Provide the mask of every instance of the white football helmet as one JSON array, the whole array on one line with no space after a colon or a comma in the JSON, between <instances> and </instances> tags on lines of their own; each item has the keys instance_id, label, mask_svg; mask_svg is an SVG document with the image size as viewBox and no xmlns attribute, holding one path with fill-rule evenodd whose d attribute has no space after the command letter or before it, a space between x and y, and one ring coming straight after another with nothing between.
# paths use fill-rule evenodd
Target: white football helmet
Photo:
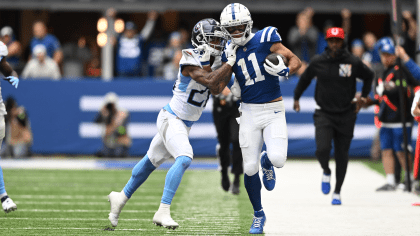
<instances>
[{"instance_id":1,"label":"white football helmet","mask_svg":"<svg viewBox=\"0 0 420 236\"><path fill-rule=\"evenodd\" d=\"M220 18L221 28L225 33L232 41L235 44L242 46L247 42L248 37L250 37L253 23L249 10L243 5L239 3L231 3L224 8L221 14ZM242 31L241 33L233 34L236 30ZM232 36L237 36L240 35L241 37L236 38Z\"/></svg>"}]
</instances>

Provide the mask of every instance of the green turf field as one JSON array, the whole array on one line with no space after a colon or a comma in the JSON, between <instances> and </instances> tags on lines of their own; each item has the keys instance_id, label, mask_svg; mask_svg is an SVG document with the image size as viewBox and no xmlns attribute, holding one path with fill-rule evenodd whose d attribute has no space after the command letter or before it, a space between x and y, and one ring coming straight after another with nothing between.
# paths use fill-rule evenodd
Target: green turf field
<instances>
[{"instance_id":1,"label":"green turf field","mask_svg":"<svg viewBox=\"0 0 420 236\"><path fill-rule=\"evenodd\" d=\"M252 207L242 183L240 196L236 196L225 192L220 188L220 174L216 171L187 171L175 197L171 209L173 219L179 223L180 227L175 231L155 226L152 222L153 215L158 208L163 189L166 171L155 171L144 184L140 187L127 204L121 214L118 227L113 231L103 231L110 224L108 220L109 206L107 196L112 190L121 191L131 174L131 170L37 170L3 169L6 189L10 196L18 206L18 210L7 214L0 212L0 235L34 235L39 234L46 235L103 234L116 235L159 235L163 234L182 235L234 235L247 233L252 221Z\"/></svg>"},{"instance_id":2,"label":"green turf field","mask_svg":"<svg viewBox=\"0 0 420 236\"><path fill-rule=\"evenodd\" d=\"M171 209L173 219L179 223L180 227L175 231L155 226L152 222L153 215L158 208L163 190L164 182L167 171L155 171L143 185L137 191L121 213L118 227L113 231L103 231L111 225L108 220L109 206L107 195L112 191L121 191L131 175L131 170L41 170L3 169L6 187L8 193L18 206L18 210L7 214L0 212L0 235L72 235L76 234L89 235L95 234L124 235L160 235L164 234L181 235L236 235L247 234L252 221L252 208L242 182L240 195L236 196L223 191L220 186L220 174L216 171L190 170L186 172L173 202ZM361 161L377 171L383 172L382 164L368 161Z\"/></svg>"}]
</instances>

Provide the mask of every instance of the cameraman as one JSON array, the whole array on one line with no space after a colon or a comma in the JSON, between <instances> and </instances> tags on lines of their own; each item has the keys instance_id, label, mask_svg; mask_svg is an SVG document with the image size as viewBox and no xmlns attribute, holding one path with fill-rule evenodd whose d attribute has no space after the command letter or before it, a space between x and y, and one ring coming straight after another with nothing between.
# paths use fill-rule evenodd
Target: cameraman
<instances>
[{"instance_id":1,"label":"cameraman","mask_svg":"<svg viewBox=\"0 0 420 236\"><path fill-rule=\"evenodd\" d=\"M33 138L29 121L28 116L23 106L18 107L17 103L12 97L8 97L6 101L6 108L7 114L5 117L6 126L5 147L3 152L3 156L10 156L15 158L28 157L31 155L30 148L32 146L32 142Z\"/></svg>"},{"instance_id":2,"label":"cameraman","mask_svg":"<svg viewBox=\"0 0 420 236\"><path fill-rule=\"evenodd\" d=\"M131 144L131 139L127 133L127 127L129 120L129 112L121 110L118 106L118 98L116 94L110 91L105 97L104 104L95 118L95 122L105 125L105 130L102 138L104 146L103 146L102 150L97 153L97 156L114 157L123 157L128 156L128 151Z\"/></svg>"}]
</instances>

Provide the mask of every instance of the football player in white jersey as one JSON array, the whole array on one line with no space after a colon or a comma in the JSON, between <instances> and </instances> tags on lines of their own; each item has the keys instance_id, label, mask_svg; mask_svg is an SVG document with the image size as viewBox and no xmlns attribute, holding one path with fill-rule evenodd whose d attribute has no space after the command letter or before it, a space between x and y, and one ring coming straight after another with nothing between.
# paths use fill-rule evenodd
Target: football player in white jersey
<instances>
[{"instance_id":1,"label":"football player in white jersey","mask_svg":"<svg viewBox=\"0 0 420 236\"><path fill-rule=\"evenodd\" d=\"M111 208L109 216L112 226L117 227L119 214L126 203L137 189L159 165L171 157L175 157L175 162L168 172L166 177L164 190L160 206L153 218L153 223L159 226L174 229L180 226L170 216L170 205L185 171L189 166L193 157L193 151L188 136L192 124L199 119L211 93L218 94L231 82L232 66L235 62L235 51L237 47L231 46L224 51L228 62L222 65L220 58L226 41L225 36L221 30L218 22L213 19L203 19L196 24L192 32L192 42L195 48L182 50L182 59L180 60L178 77L173 88L173 96L170 102L160 112L157 119L158 133L153 139L146 155L133 169L131 178L121 192L110 192L109 197ZM212 68L221 67L212 72Z\"/></svg>"},{"instance_id":2,"label":"football player in white jersey","mask_svg":"<svg viewBox=\"0 0 420 236\"><path fill-rule=\"evenodd\" d=\"M240 122L239 140L244 162L244 183L254 210L254 218L249 233L254 234L261 234L266 220L261 203L261 181L259 175L259 163L260 161L263 173L263 182L266 189L270 191L274 188L276 179L273 166L279 168L283 167L287 158L288 140L284 106L279 83L279 76L286 77L300 69L301 61L292 52L281 43L282 39L275 27L267 27L253 34L251 31L253 22L249 11L243 4L233 3L226 6L220 15L221 27L231 40L226 45L234 44L239 46L236 52L236 63L232 68L241 91ZM287 58L290 66L287 68L279 55L279 64L275 65L264 58L273 52L281 54ZM261 153L262 147L264 142L268 150ZM227 58L222 54L222 61L226 62Z\"/></svg>"},{"instance_id":3,"label":"football player in white jersey","mask_svg":"<svg viewBox=\"0 0 420 236\"><path fill-rule=\"evenodd\" d=\"M18 75L12 68L6 60L6 56L8 55L8 50L5 44L0 41L0 72L4 75L3 79L8 81L10 83L17 89L19 81ZM2 170L0 166L0 198L3 210L7 213L13 211L17 209L16 205L8 195L5 189ZM1 87L0 90L0 148L5 135L5 124L4 115L7 115L6 111L1 94Z\"/></svg>"}]
</instances>

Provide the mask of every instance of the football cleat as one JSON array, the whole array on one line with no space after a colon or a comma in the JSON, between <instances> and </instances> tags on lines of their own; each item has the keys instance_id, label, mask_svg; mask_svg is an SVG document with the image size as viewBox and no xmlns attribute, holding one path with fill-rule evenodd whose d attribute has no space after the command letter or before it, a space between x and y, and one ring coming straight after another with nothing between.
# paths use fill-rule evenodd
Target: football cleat
<instances>
[{"instance_id":1,"label":"football cleat","mask_svg":"<svg viewBox=\"0 0 420 236\"><path fill-rule=\"evenodd\" d=\"M172 219L169 212L167 212L157 211L154 216L153 219L153 223L158 226L162 226L166 228L175 230L175 229L179 227L179 224Z\"/></svg>"},{"instance_id":2,"label":"football cleat","mask_svg":"<svg viewBox=\"0 0 420 236\"><path fill-rule=\"evenodd\" d=\"M276 180L274 168L272 164L270 162L271 166L270 168L267 163L268 162L269 163L268 157L266 151L263 151L260 156L261 160L261 165L263 173L263 183L266 189L269 191L273 190L275 186Z\"/></svg>"},{"instance_id":3,"label":"football cleat","mask_svg":"<svg viewBox=\"0 0 420 236\"><path fill-rule=\"evenodd\" d=\"M329 194L331 187L330 183L331 175L332 174L328 175L327 175L324 173L322 177L322 180L321 189L324 194Z\"/></svg>"},{"instance_id":4,"label":"football cleat","mask_svg":"<svg viewBox=\"0 0 420 236\"><path fill-rule=\"evenodd\" d=\"M117 226L120 213L123 208L125 204L121 195L123 193L119 192L116 192L112 191L108 196L108 200L110 203L111 210L110 211L108 219L110 220L112 226L115 227Z\"/></svg>"},{"instance_id":5,"label":"football cleat","mask_svg":"<svg viewBox=\"0 0 420 236\"><path fill-rule=\"evenodd\" d=\"M4 202L3 200L2 206L5 213L9 213L9 212L17 210L17 206L13 201L11 198L7 198Z\"/></svg>"},{"instance_id":6,"label":"football cleat","mask_svg":"<svg viewBox=\"0 0 420 236\"><path fill-rule=\"evenodd\" d=\"M266 221L266 217L263 211L259 211L254 213L253 222L249 231L250 234L262 234L263 232L263 228L265 225Z\"/></svg>"}]
</instances>

